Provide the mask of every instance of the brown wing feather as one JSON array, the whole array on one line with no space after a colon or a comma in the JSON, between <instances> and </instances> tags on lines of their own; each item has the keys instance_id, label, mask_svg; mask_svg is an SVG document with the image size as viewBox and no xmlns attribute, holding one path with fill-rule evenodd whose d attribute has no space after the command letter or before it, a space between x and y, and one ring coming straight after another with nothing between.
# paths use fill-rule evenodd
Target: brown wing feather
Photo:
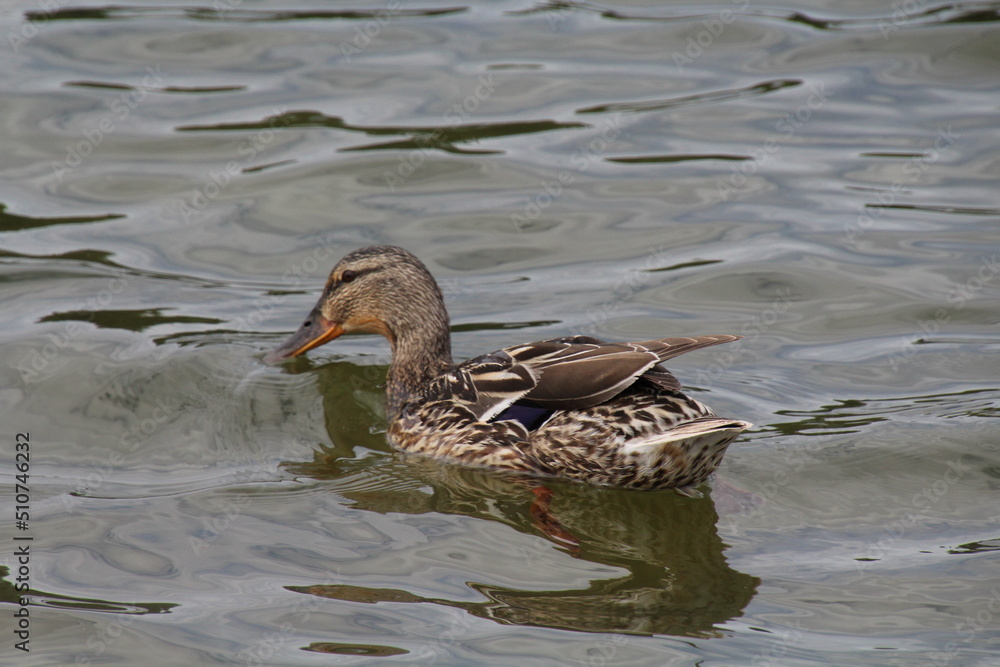
<instances>
[{"instance_id":1,"label":"brown wing feather","mask_svg":"<svg viewBox=\"0 0 1000 667\"><path fill-rule=\"evenodd\" d=\"M709 335L687 338L674 338L643 342L636 345L668 344L671 346L667 352L667 356L660 356L661 361L688 352L705 347L739 340L742 336L728 335ZM659 389L676 392L682 389L681 384L673 374L658 363L642 375L642 380L650 382Z\"/></svg>"},{"instance_id":2,"label":"brown wing feather","mask_svg":"<svg viewBox=\"0 0 1000 667\"><path fill-rule=\"evenodd\" d=\"M516 362L509 354L502 350L466 361L444 377L449 379L450 385L444 394L461 401L480 419L487 421L512 403L520 399L536 386L537 373L527 366Z\"/></svg>"},{"instance_id":3,"label":"brown wing feather","mask_svg":"<svg viewBox=\"0 0 1000 667\"><path fill-rule=\"evenodd\" d=\"M636 378L657 363L657 357L649 352L633 350L624 346L610 345L594 349L576 350L574 345L567 350L566 359L548 360L538 367L541 372L537 385L524 398L544 407L559 409L581 409L602 403L610 399L635 382Z\"/></svg>"},{"instance_id":4,"label":"brown wing feather","mask_svg":"<svg viewBox=\"0 0 1000 667\"><path fill-rule=\"evenodd\" d=\"M516 361L531 367L535 371L540 371L537 384L524 398L544 407L559 409L581 409L608 401L641 377L664 390L679 391L682 386L673 375L659 364L666 360L694 350L736 340L740 336L724 335L705 336L661 339L632 343L606 343L593 338L581 336L550 340L505 350Z\"/></svg>"},{"instance_id":5,"label":"brown wing feather","mask_svg":"<svg viewBox=\"0 0 1000 667\"><path fill-rule=\"evenodd\" d=\"M743 337L735 335L705 335L692 337L678 337L652 340L628 344L634 346L641 347L657 354L661 362L688 352L707 347L738 340Z\"/></svg>"},{"instance_id":6,"label":"brown wing feather","mask_svg":"<svg viewBox=\"0 0 1000 667\"><path fill-rule=\"evenodd\" d=\"M565 410L586 408L609 400L631 385L640 377L663 389L677 391L682 387L675 377L659 364L666 360L697 349L736 340L739 336L713 335L707 336L662 339L631 343L607 343L591 337L579 336L552 339L508 348L462 363L451 376L451 393L465 402L479 418L487 420L512 403L524 399L545 408Z\"/></svg>"},{"instance_id":7,"label":"brown wing feather","mask_svg":"<svg viewBox=\"0 0 1000 667\"><path fill-rule=\"evenodd\" d=\"M674 392L680 392L682 388L680 381L668 370L661 365L657 364L648 370L641 376L640 380L648 382L653 385L656 389Z\"/></svg>"}]
</instances>

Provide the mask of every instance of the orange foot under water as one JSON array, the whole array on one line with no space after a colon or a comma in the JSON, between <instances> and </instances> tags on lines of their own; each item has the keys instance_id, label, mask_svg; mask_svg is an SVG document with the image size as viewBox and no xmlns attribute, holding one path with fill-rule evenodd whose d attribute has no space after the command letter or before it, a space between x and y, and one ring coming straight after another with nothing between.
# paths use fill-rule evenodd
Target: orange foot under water
<instances>
[{"instance_id":1,"label":"orange foot under water","mask_svg":"<svg viewBox=\"0 0 1000 667\"><path fill-rule=\"evenodd\" d=\"M535 497L531 504L529 511L535 527L545 535L561 546L565 547L572 555L577 556L580 552L580 545L579 540L565 529L557 519L550 513L550 506L553 492L545 486L537 486L531 490Z\"/></svg>"}]
</instances>

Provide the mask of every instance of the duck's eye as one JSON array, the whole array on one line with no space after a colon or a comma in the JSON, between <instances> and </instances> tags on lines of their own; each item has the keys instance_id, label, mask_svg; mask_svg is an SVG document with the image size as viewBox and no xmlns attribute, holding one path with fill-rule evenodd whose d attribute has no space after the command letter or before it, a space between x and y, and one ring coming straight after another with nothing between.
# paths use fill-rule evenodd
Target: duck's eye
<instances>
[{"instance_id":1,"label":"duck's eye","mask_svg":"<svg viewBox=\"0 0 1000 667\"><path fill-rule=\"evenodd\" d=\"M346 270L342 272L340 277L340 281L344 283L348 283L354 280L357 276L357 272L352 270Z\"/></svg>"}]
</instances>

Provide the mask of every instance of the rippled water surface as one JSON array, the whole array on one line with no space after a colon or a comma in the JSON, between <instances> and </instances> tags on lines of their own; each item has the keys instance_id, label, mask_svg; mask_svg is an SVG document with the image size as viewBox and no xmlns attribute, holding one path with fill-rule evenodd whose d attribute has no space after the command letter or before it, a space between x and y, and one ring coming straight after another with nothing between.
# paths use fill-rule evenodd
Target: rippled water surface
<instances>
[{"instance_id":1,"label":"rippled water surface","mask_svg":"<svg viewBox=\"0 0 1000 667\"><path fill-rule=\"evenodd\" d=\"M16 548L29 543L30 654L5 630L0 654L21 664L313 664L1000 665L1000 520L997 515L1000 480L1000 208L1000 2L618 2L360 3L235 0L118 3L12 0L2 7L0 199L0 402L5 616L18 608ZM279 368L260 358L301 322L337 257L374 241L404 245L426 261L446 293L458 359L524 341L577 333L629 340L704 333L743 333L743 341L679 358L670 366L691 392L725 415L754 422L698 498L553 484L552 513L581 544L576 550L539 530L528 511L532 494L508 477L400 457L386 444L382 386L389 350L380 337L348 337ZM16 525L16 434L30 435L29 523Z\"/></svg>"}]
</instances>

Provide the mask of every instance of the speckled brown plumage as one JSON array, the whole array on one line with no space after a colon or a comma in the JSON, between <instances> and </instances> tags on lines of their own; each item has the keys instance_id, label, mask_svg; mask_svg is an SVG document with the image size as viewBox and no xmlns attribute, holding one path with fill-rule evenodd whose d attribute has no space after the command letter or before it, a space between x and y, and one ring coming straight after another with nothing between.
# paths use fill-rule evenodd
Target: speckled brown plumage
<instances>
[{"instance_id":1,"label":"speckled brown plumage","mask_svg":"<svg viewBox=\"0 0 1000 667\"><path fill-rule=\"evenodd\" d=\"M378 333L388 338L394 353L387 380L387 412L390 418L389 439L398 449L466 464L576 480L588 483L641 489L688 488L703 481L717 468L727 447L750 424L716 416L709 408L682 393L680 383L660 363L685 352L739 339L730 335L671 338L633 343L608 343L586 336L565 337L510 347L455 365L451 362L449 321L438 286L423 264L408 251L390 246L374 246L350 253L335 266L316 306L298 332L267 357L272 362L300 354L343 333L354 331ZM530 409L540 422L527 428L512 410Z\"/></svg>"}]
</instances>

